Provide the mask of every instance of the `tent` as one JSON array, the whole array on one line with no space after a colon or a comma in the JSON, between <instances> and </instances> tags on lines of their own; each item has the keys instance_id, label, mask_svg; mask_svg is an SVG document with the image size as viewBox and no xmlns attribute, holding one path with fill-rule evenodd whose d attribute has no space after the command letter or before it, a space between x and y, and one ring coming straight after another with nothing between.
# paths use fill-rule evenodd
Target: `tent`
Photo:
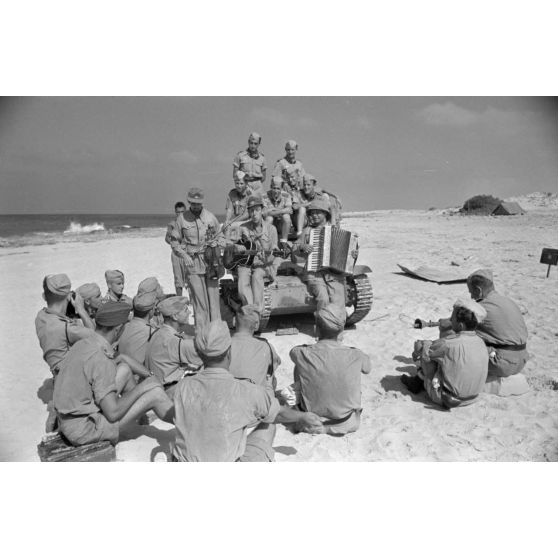
<instances>
[{"instance_id":1,"label":"tent","mask_svg":"<svg viewBox=\"0 0 558 558\"><path fill-rule=\"evenodd\" d=\"M502 202L493 210L492 215L520 215L526 213L517 202L506 202Z\"/></svg>"}]
</instances>

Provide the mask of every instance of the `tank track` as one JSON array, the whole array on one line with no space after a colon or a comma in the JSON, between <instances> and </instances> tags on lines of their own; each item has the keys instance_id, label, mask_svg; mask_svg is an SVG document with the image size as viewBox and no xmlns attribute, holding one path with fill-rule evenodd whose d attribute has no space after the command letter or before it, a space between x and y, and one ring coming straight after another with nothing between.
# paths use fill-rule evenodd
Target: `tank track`
<instances>
[{"instance_id":1,"label":"tank track","mask_svg":"<svg viewBox=\"0 0 558 558\"><path fill-rule=\"evenodd\" d=\"M354 290L354 294L356 298L356 303L354 306L354 312L347 318L346 327L351 326L359 322L368 314L371 309L373 301L373 293L371 284L367 275L363 274L353 277L354 284L350 286Z\"/></svg>"}]
</instances>

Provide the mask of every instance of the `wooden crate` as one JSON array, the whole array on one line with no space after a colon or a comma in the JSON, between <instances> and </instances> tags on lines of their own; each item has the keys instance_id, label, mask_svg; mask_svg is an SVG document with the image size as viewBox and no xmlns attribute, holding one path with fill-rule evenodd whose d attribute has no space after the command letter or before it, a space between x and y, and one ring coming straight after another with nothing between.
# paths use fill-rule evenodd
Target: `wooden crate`
<instances>
[{"instance_id":1,"label":"wooden crate","mask_svg":"<svg viewBox=\"0 0 558 558\"><path fill-rule=\"evenodd\" d=\"M109 441L103 441L76 447L69 444L58 432L46 435L38 446L38 453L41 461L46 462L110 462L116 459L115 447Z\"/></svg>"}]
</instances>

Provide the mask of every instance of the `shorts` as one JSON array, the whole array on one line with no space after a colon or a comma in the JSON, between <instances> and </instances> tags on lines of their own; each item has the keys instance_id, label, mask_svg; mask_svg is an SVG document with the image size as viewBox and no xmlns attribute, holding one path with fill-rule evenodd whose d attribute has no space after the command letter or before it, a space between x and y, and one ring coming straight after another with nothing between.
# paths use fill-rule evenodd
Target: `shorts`
<instances>
[{"instance_id":1,"label":"shorts","mask_svg":"<svg viewBox=\"0 0 558 558\"><path fill-rule=\"evenodd\" d=\"M62 433L73 445L78 446L101 441L109 441L114 445L118 442L119 434L119 422L110 423L101 412L87 416L59 418L59 428Z\"/></svg>"}]
</instances>

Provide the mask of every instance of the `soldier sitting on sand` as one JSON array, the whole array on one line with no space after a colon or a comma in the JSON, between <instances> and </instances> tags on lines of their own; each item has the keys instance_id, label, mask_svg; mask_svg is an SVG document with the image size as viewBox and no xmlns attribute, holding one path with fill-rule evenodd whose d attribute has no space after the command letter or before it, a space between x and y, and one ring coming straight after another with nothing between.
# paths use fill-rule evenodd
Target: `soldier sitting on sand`
<instances>
[{"instance_id":1,"label":"soldier sitting on sand","mask_svg":"<svg viewBox=\"0 0 558 558\"><path fill-rule=\"evenodd\" d=\"M483 390L488 370L488 354L484 344L476 330L486 317L486 310L475 301L458 299L454 304L453 311L450 321L453 333L435 341L416 341L412 357L417 367L417 376L404 375L401 379L405 386L413 393L418 393L425 389L430 399L438 405L448 408L472 404Z\"/></svg>"},{"instance_id":2,"label":"soldier sitting on sand","mask_svg":"<svg viewBox=\"0 0 558 558\"><path fill-rule=\"evenodd\" d=\"M119 302L124 302L130 306L132 306L132 299L123 293L124 287L124 273L118 270L108 270L104 272L108 290L104 297L102 298L102 302L105 303L110 301Z\"/></svg>"},{"instance_id":3,"label":"soldier sitting on sand","mask_svg":"<svg viewBox=\"0 0 558 558\"><path fill-rule=\"evenodd\" d=\"M150 409L161 419L172 424L174 416L174 408L157 378L151 377L136 385L130 370L122 368L118 370L114 360L114 353L112 346L118 339L128 318L131 309L126 303L110 301L104 304L96 314L96 332L74 344L61 364L54 388L54 403L61 433L75 446L106 440L116 445L121 431Z\"/></svg>"}]
</instances>

